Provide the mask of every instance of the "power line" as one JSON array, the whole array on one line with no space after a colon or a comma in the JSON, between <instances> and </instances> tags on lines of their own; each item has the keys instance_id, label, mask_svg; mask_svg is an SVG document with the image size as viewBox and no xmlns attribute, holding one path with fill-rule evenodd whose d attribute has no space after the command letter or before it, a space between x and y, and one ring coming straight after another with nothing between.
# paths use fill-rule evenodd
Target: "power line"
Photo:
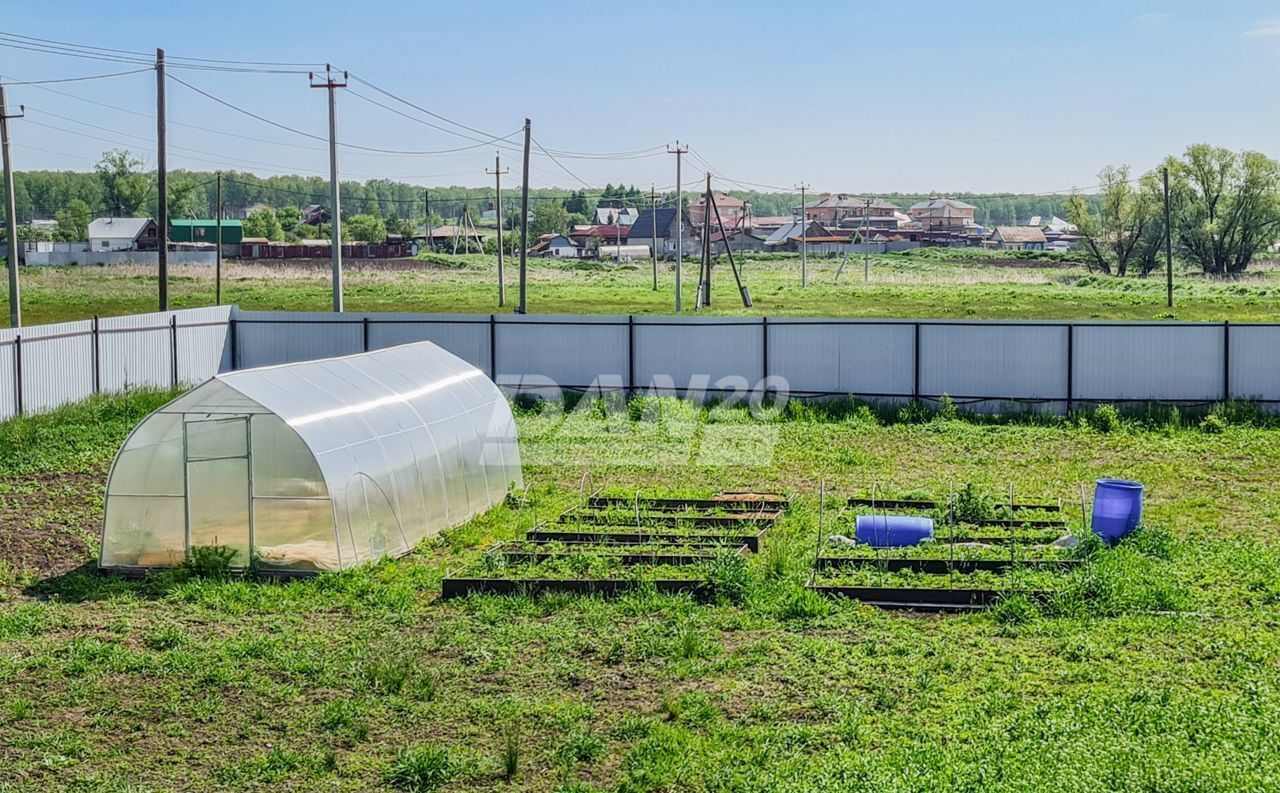
<instances>
[{"instance_id":1,"label":"power line","mask_svg":"<svg viewBox=\"0 0 1280 793\"><path fill-rule=\"evenodd\" d=\"M38 44L49 44L128 56L150 57L150 53L104 47L85 44L77 44L27 36L15 33L0 31L0 36L28 41ZM198 61L211 63L274 66L296 66L305 67L322 65L318 63L299 63L268 61L244 61L215 59L167 55L167 59Z\"/></svg>"},{"instance_id":2,"label":"power line","mask_svg":"<svg viewBox=\"0 0 1280 793\"><path fill-rule=\"evenodd\" d=\"M77 82L104 79L137 74L152 71L151 67L126 71L77 77L27 81L1 81L5 86L16 85L38 86L58 83Z\"/></svg>"},{"instance_id":3,"label":"power line","mask_svg":"<svg viewBox=\"0 0 1280 793\"><path fill-rule=\"evenodd\" d=\"M592 186L568 168L557 158L548 152L537 139L533 139L534 144L559 167L570 176L588 188Z\"/></svg>"}]
</instances>

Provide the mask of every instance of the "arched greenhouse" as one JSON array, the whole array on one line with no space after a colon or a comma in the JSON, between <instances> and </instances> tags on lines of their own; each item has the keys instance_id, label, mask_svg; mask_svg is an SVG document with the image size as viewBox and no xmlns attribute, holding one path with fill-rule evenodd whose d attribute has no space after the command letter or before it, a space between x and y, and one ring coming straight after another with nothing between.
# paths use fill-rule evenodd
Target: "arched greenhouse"
<instances>
[{"instance_id":1,"label":"arched greenhouse","mask_svg":"<svg viewBox=\"0 0 1280 793\"><path fill-rule=\"evenodd\" d=\"M109 475L99 566L108 569L140 569L181 565L195 546L225 546L235 550L235 565L287 571L336 570L409 551L418 541L460 524L503 500L509 488L523 486L513 413L502 393L483 372L428 341L362 354L220 374L155 411L134 430L117 455Z\"/></svg>"}]
</instances>

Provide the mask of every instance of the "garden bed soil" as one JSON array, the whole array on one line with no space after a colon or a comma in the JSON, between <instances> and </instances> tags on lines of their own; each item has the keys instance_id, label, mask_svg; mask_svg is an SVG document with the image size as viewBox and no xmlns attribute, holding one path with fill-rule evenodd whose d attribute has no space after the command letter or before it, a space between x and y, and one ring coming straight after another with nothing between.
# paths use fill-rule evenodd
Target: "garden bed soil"
<instances>
[{"instance_id":1,"label":"garden bed soil","mask_svg":"<svg viewBox=\"0 0 1280 793\"><path fill-rule=\"evenodd\" d=\"M815 569L822 570L872 566L891 572L909 571L933 574L947 574L953 572L964 574L983 571L1001 573L1017 567L1032 569L1058 571L1068 571L1081 565L1079 560L1057 560L1029 559L1025 560L963 559L956 560L919 558L833 557L817 557L815 561Z\"/></svg>"},{"instance_id":2,"label":"garden bed soil","mask_svg":"<svg viewBox=\"0 0 1280 793\"><path fill-rule=\"evenodd\" d=\"M733 546L745 546L753 553L759 553L762 539L767 531L766 526L754 534L677 533L669 531L647 532L638 531L633 527L626 531L608 531L602 530L585 530L577 531L565 529L537 528L529 530L526 534L526 540L538 543L561 542L579 542L603 544L637 544L657 542L666 542L677 544L690 541L700 543L715 542Z\"/></svg>"},{"instance_id":3,"label":"garden bed soil","mask_svg":"<svg viewBox=\"0 0 1280 793\"><path fill-rule=\"evenodd\" d=\"M663 594L690 593L699 594L709 589L709 584L701 579L663 579L645 580L623 579L520 579L498 578L470 578L455 577L442 579L442 599L461 597L475 593L498 594L525 594L534 595L550 592L611 596L650 587Z\"/></svg>"}]
</instances>

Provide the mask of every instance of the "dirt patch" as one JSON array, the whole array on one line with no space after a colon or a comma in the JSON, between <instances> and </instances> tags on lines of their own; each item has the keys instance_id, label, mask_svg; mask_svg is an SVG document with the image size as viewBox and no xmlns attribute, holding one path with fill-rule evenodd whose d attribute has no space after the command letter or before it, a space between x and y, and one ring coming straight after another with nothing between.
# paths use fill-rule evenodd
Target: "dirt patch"
<instances>
[{"instance_id":1,"label":"dirt patch","mask_svg":"<svg viewBox=\"0 0 1280 793\"><path fill-rule=\"evenodd\" d=\"M94 557L102 513L103 474L95 472L0 477L0 560L15 571L31 573L43 578L66 573Z\"/></svg>"}]
</instances>

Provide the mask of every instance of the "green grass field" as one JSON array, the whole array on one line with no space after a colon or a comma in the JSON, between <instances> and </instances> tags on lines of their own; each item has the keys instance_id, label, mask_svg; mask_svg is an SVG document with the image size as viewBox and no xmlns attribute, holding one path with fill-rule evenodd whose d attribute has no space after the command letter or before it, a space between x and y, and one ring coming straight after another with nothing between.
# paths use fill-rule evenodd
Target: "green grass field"
<instances>
[{"instance_id":1,"label":"green grass field","mask_svg":"<svg viewBox=\"0 0 1280 793\"><path fill-rule=\"evenodd\" d=\"M755 307L744 310L726 262L714 270L712 314L878 317L1274 321L1280 302L1280 272L1270 263L1255 264L1246 276L1228 281L1211 281L1184 267L1177 271L1174 309L1166 307L1163 277L1119 279L1095 274L1052 253L1029 259L1002 252L928 249L914 253L871 257L869 281L863 282L863 261L851 259L837 284L838 259L809 258L809 287L801 290L799 256L748 257L743 266ZM349 311L419 311L485 313L509 311L517 301L517 265L508 259L507 308L497 305L496 259L491 256L430 256L416 263L354 266L346 271L345 304ZM660 262L659 291L654 291L649 263L614 265L531 260L528 283L529 311L539 313L669 314L674 311L673 264ZM153 268L99 267L24 268L23 273L24 322L32 324L156 310L157 284ZM227 264L222 300L249 309L328 310L331 302L327 262L308 266ZM170 285L172 307L212 305L215 301L212 267L174 267ZM698 263L688 261L683 272L685 309L693 311Z\"/></svg>"},{"instance_id":2,"label":"green grass field","mask_svg":"<svg viewBox=\"0 0 1280 793\"><path fill-rule=\"evenodd\" d=\"M979 421L908 411L903 416L846 406L794 406L780 419L759 422L741 410L664 405L659 423L601 411L519 414L529 503L501 507L395 561L287 584L199 578L184 570L137 582L97 576L91 569L106 466L125 433L166 394L104 399L0 425L0 790L150 791L154 790L913 791L1260 791L1280 788L1280 498L1275 485L1280 428L1240 407L1218 410L1210 420L1155 411L1142 417ZM837 497L865 490L875 477L901 491L945 492L952 481L1000 494L1011 477L1025 497L1077 499L1077 484L1106 474L1146 482L1148 530L1105 556L1072 584L1070 597L1041 608L1016 599L981 615L915 616L822 599L803 590L816 539L819 482ZM752 559L738 595L714 604L641 593L610 601L566 596L437 600L443 574L578 500L585 473L587 488L683 490L759 489L796 493L795 506ZM843 518L825 510L827 532Z\"/></svg>"}]
</instances>

